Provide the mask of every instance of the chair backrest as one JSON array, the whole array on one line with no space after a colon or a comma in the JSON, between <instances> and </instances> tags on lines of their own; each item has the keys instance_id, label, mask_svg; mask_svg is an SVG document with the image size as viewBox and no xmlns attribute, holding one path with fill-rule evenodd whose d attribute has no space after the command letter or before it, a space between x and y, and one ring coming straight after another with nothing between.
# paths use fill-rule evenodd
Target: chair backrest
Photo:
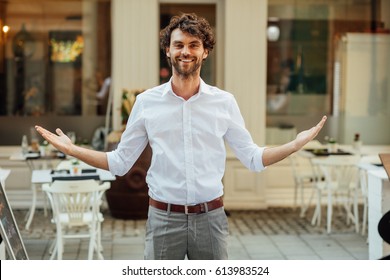
<instances>
[{"instance_id":1,"label":"chair backrest","mask_svg":"<svg viewBox=\"0 0 390 280\"><path fill-rule=\"evenodd\" d=\"M295 181L302 179L302 176L309 176L310 173L313 179L315 176L314 170L312 169L312 165L310 164L310 160L311 159L300 156L295 153L288 157L290 161L290 164L292 168L293 176Z\"/></svg>"},{"instance_id":2,"label":"chair backrest","mask_svg":"<svg viewBox=\"0 0 390 280\"><path fill-rule=\"evenodd\" d=\"M303 148L306 149L323 149L324 147L323 143L322 145L318 140L312 140L310 141L306 144L305 145Z\"/></svg>"},{"instance_id":3,"label":"chair backrest","mask_svg":"<svg viewBox=\"0 0 390 280\"><path fill-rule=\"evenodd\" d=\"M359 172L360 185L362 194L364 197L368 197L368 184L367 171L362 169L360 169Z\"/></svg>"},{"instance_id":4,"label":"chair backrest","mask_svg":"<svg viewBox=\"0 0 390 280\"><path fill-rule=\"evenodd\" d=\"M81 226L84 222L84 215L92 215L92 218L96 218L101 202L101 198L105 190L109 189L109 184L107 183L100 184L94 180L84 180L64 181L56 180L51 185L47 184L42 186L43 189L47 194L53 210L53 218L58 218L60 214L67 214L66 223L70 226Z\"/></svg>"},{"instance_id":5,"label":"chair backrest","mask_svg":"<svg viewBox=\"0 0 390 280\"><path fill-rule=\"evenodd\" d=\"M317 167L322 173L326 182L329 183L337 183L339 188L344 188L346 189L353 185L358 186L359 179L358 174L358 169L357 165L359 161L359 157L355 156L329 156L324 158L318 159L313 159L313 165Z\"/></svg>"},{"instance_id":6,"label":"chair backrest","mask_svg":"<svg viewBox=\"0 0 390 280\"><path fill-rule=\"evenodd\" d=\"M299 178L300 171L299 164L298 160L297 155L293 154L288 157L289 161L290 159L290 164L292 168L293 176L295 181L297 181L298 176Z\"/></svg>"}]
</instances>

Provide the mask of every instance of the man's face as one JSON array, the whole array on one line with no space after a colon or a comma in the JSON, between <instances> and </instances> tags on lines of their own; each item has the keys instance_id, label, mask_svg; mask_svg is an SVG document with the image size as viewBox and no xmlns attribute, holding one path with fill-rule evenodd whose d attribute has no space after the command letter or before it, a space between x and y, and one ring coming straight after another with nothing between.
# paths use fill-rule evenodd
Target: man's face
<instances>
[{"instance_id":1,"label":"man's face","mask_svg":"<svg viewBox=\"0 0 390 280\"><path fill-rule=\"evenodd\" d=\"M191 36L190 34L182 32L180 29L175 29L171 34L171 38L170 47L166 51L166 55L170 60L173 67L174 74L176 74L184 78L200 74L200 70L203 60L208 56L208 52L204 49L202 41L199 38Z\"/></svg>"}]
</instances>

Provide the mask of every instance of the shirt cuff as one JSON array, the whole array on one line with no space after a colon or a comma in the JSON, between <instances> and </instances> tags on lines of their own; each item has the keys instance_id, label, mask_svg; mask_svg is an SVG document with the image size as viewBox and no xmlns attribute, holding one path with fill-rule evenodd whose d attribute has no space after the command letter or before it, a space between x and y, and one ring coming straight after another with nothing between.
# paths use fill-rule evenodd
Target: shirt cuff
<instances>
[{"instance_id":1,"label":"shirt cuff","mask_svg":"<svg viewBox=\"0 0 390 280\"><path fill-rule=\"evenodd\" d=\"M256 151L254 157L253 156L253 161L252 166L253 164L253 170L257 172L263 171L263 170L267 168L264 166L262 158L263 158L263 153L266 148L267 147L259 147Z\"/></svg>"}]
</instances>

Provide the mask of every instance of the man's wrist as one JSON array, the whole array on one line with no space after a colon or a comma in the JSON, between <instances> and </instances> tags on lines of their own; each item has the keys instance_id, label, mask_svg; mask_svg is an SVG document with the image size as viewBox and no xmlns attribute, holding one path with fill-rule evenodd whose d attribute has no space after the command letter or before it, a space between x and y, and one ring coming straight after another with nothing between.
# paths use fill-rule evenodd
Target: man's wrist
<instances>
[{"instance_id":1,"label":"man's wrist","mask_svg":"<svg viewBox=\"0 0 390 280\"><path fill-rule=\"evenodd\" d=\"M301 147L296 139L295 139L288 144L290 144L291 154L296 152L300 150L303 147Z\"/></svg>"},{"instance_id":2,"label":"man's wrist","mask_svg":"<svg viewBox=\"0 0 390 280\"><path fill-rule=\"evenodd\" d=\"M77 157L78 151L79 146L78 148L78 146L72 143L68 149L67 153L68 155L73 157Z\"/></svg>"}]
</instances>

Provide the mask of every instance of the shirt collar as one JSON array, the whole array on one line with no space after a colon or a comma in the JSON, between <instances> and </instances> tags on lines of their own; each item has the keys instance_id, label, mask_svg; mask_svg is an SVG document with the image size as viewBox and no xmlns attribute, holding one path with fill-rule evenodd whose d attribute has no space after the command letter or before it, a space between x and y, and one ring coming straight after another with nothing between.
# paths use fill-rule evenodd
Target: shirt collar
<instances>
[{"instance_id":1,"label":"shirt collar","mask_svg":"<svg viewBox=\"0 0 390 280\"><path fill-rule=\"evenodd\" d=\"M201 79L200 78L200 82L199 93L202 94L213 94L208 85ZM164 88L162 92L162 96L164 96L169 92L171 92L173 94L174 94L172 88L172 76L169 81L166 83Z\"/></svg>"}]
</instances>

